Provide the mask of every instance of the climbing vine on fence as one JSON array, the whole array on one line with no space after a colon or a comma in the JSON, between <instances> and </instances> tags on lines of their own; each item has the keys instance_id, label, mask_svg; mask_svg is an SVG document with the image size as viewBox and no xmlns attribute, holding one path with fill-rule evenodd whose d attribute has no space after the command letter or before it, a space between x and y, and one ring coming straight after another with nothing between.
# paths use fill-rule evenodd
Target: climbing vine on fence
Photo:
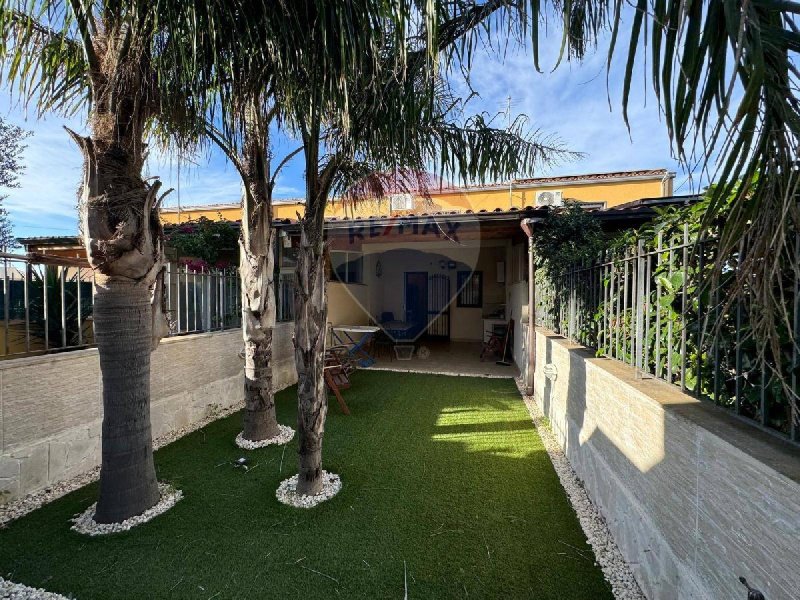
<instances>
[{"instance_id":1,"label":"climbing vine on fence","mask_svg":"<svg viewBox=\"0 0 800 600\"><path fill-rule=\"evenodd\" d=\"M718 233L728 211L721 211L716 222L706 223L708 196L695 204L660 210L656 219L641 227L612 237L603 235L589 213L578 215L574 207L547 218L537 231L543 238L537 247L537 322L597 350L598 355L615 358L676 385L700 398L709 399L744 416L799 441L797 411L791 407L797 396L800 359L795 341L800 319L796 255L782 261L783 290L793 291L784 297L785 315L779 320L778 345L758 344L752 332L753 307L762 304L748 301L752 292L746 285L740 294L731 294L737 283L737 270L747 251L747 237L743 237L739 250L717 263Z\"/></svg>"},{"instance_id":2,"label":"climbing vine on fence","mask_svg":"<svg viewBox=\"0 0 800 600\"><path fill-rule=\"evenodd\" d=\"M576 202L568 202L563 209L550 212L541 224L537 224L534 245L537 269L541 274L557 276L570 270L574 265L594 260L607 244L607 239L597 218L583 208Z\"/></svg>"}]
</instances>

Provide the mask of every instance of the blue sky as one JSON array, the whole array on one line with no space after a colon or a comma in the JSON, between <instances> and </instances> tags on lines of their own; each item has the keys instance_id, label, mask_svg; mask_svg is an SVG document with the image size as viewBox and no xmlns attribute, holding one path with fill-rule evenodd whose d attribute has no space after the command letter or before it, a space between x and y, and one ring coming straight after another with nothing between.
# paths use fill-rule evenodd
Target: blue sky
<instances>
[{"instance_id":1,"label":"blue sky","mask_svg":"<svg viewBox=\"0 0 800 600\"><path fill-rule=\"evenodd\" d=\"M636 169L667 168L677 172L676 193L690 193L704 183L696 179L691 183L671 155L667 133L651 90L641 70L634 82L629 107L630 135L623 121L620 102L623 68L618 64L613 65L609 80L611 110L606 87L605 53L601 50L580 63L564 63L553 73L557 42L554 38L542 54L542 74L535 71L531 57L523 52L512 52L502 60L487 52L479 53L472 69L472 86L481 95L469 102L468 111L496 113L505 109L507 98L511 96L512 114L524 113L530 118L531 126L559 136L569 149L586 153L585 158L551 168L537 175L554 175ZM66 120L53 115L39 121L11 103L6 89L0 92L0 113L9 121L33 131L23 158L28 167L18 189L9 190L5 206L9 210L16 236L77 234L76 196L81 176L81 157L62 127L67 125L79 132L86 132L85 124L79 119ZM166 206L237 202L239 198L239 177L219 152L213 151L190 162L154 153L147 165L147 175L160 175L166 188L176 188L165 201ZM302 162L296 158L280 173L275 192L276 199L302 196L304 186ZM298 145L297 141L278 136L274 150L275 162Z\"/></svg>"}]
</instances>

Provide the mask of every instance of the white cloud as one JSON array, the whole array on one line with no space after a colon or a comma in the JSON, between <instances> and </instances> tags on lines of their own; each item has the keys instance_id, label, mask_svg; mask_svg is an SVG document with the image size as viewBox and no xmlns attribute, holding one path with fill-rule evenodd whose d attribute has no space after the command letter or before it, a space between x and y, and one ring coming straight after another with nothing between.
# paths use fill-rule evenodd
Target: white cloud
<instances>
[{"instance_id":1,"label":"white cloud","mask_svg":"<svg viewBox=\"0 0 800 600\"><path fill-rule=\"evenodd\" d=\"M467 113L486 111L491 114L505 110L507 98L511 97L512 115L523 114L529 116L531 127L541 129L543 134L556 134L570 150L585 153L584 158L546 170L546 174L558 174L653 168L661 167L679 171L679 165L671 156L668 135L652 97L646 106L641 84L632 90L628 114L631 130L629 134L623 119L620 98L621 82L620 69L614 66L607 89L605 71L605 55L599 53L592 55L582 64L563 64L554 72L536 73L530 55L516 53L506 57L505 61L482 54L476 61L472 71L472 85L482 96L469 102ZM554 51L544 51L541 63L543 70L555 62ZM611 93L611 110L607 90Z\"/></svg>"},{"instance_id":2,"label":"white cloud","mask_svg":"<svg viewBox=\"0 0 800 600\"><path fill-rule=\"evenodd\" d=\"M28 139L23 161L27 168L20 178L20 187L6 191L9 195L4 204L8 208L17 236L56 234L66 235L77 232L77 190L80 182L82 167L82 159L79 151L63 128L64 124L77 129L81 124L51 117L41 121L26 120L21 110L11 109L0 104L7 112L5 119L35 133Z\"/></svg>"},{"instance_id":3,"label":"white cloud","mask_svg":"<svg viewBox=\"0 0 800 600\"><path fill-rule=\"evenodd\" d=\"M210 156L200 157L191 162L168 156L155 157L148 162L147 170L150 175L158 175L163 182L163 189L174 189L164 200L164 206L173 207L179 205L184 206L205 204L234 203L238 202L241 196L240 178L234 167L229 164L219 152L212 151Z\"/></svg>"},{"instance_id":4,"label":"white cloud","mask_svg":"<svg viewBox=\"0 0 800 600\"><path fill-rule=\"evenodd\" d=\"M42 120L25 119L22 110L8 105L7 97L0 97L0 106L6 120L33 131L24 154L25 172L20 178L20 187L6 191L8 197L4 203L10 214L16 235L21 237L40 235L69 235L78 233L77 195L82 175L82 159L79 151L63 128L64 124L79 132L85 132L85 124L77 119L67 120L52 116ZM165 199L165 206L218 203L237 202L240 196L239 175L218 153L211 153L211 157L201 157L194 163L179 161L170 156L153 152L145 171L146 176L158 175L163 181L163 190L174 189Z\"/></svg>"}]
</instances>

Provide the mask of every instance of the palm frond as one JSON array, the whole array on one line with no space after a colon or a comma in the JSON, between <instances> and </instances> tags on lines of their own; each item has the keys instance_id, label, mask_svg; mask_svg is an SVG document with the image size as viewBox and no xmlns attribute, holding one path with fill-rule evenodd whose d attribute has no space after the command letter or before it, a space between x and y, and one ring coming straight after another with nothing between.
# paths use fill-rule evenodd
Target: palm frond
<instances>
[{"instance_id":1,"label":"palm frond","mask_svg":"<svg viewBox=\"0 0 800 600\"><path fill-rule=\"evenodd\" d=\"M715 181L704 225L708 228L734 195L721 235L715 280L707 285L715 285L730 257L736 254L743 238L747 239L748 251L737 273L739 278L731 303L741 299L750 307L754 334L763 349L769 345L775 355L779 344L777 332L789 326L785 298L795 292L782 275L788 267L800 275L794 244L800 232L798 149L800 142L800 112L798 56L800 49L800 28L797 23L800 3L790 0L634 0L556 0L528 3L533 16L529 31L538 69L538 47L544 40L537 23L546 17L561 22L563 41L559 58L580 59L608 37L607 64L610 71L614 56L623 53L624 73L621 89L623 118L627 124L630 93L637 62L645 64L676 156L691 173L698 169Z\"/></svg>"},{"instance_id":2,"label":"palm frond","mask_svg":"<svg viewBox=\"0 0 800 600\"><path fill-rule=\"evenodd\" d=\"M791 332L784 296L792 293L782 275L786 263L797 271L795 244L800 228L797 163L800 126L799 76L796 61L800 47L800 34L794 21L800 10L798 3L763 0L703 2L661 1L637 8L635 21L649 21L653 86L660 103L677 155L687 166L697 154L702 167L716 179L705 223L708 227L734 194L733 207L722 230L717 272L718 277L730 256L738 252L741 240L747 237L747 252L739 270L739 280L734 296L749 296L754 334L764 348L770 346L779 357L778 320ZM640 29L633 28L624 87L626 102Z\"/></svg>"},{"instance_id":3,"label":"palm frond","mask_svg":"<svg viewBox=\"0 0 800 600\"><path fill-rule=\"evenodd\" d=\"M364 179L366 184L347 189L352 180L336 182L336 191L345 192L350 201L357 201L361 195L379 192L383 183L381 173L391 174L388 181L390 187L397 187L397 173L423 174L434 171L438 182L446 180L475 184L531 175L539 168L580 156L569 151L557 137L544 135L531 127L526 116L520 115L506 128L497 128L491 124L497 120L488 114L466 115L465 102L453 94L445 77L430 77L423 65L418 65L419 72L407 72L404 80L393 73L380 89L380 94L359 94L353 98L351 120L359 126L347 131L330 122L326 140L328 147L347 162L372 166L378 177ZM402 183L408 183L417 194L427 189L431 181L404 177Z\"/></svg>"},{"instance_id":4,"label":"palm frond","mask_svg":"<svg viewBox=\"0 0 800 600\"><path fill-rule=\"evenodd\" d=\"M52 111L68 115L73 114L85 105L89 93L88 70L81 43L76 36L75 23L70 9L64 2L55 2L35 4L36 9L31 11L31 3L21 0L4 0L0 5L0 68L20 103L27 108L32 104L39 115Z\"/></svg>"}]
</instances>

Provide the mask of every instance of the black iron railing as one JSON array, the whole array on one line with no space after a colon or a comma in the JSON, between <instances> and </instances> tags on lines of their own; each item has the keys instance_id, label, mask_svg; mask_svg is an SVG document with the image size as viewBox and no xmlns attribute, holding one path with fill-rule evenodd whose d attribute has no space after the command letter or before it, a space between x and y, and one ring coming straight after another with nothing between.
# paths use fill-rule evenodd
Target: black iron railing
<instances>
[{"instance_id":1,"label":"black iron railing","mask_svg":"<svg viewBox=\"0 0 800 600\"><path fill-rule=\"evenodd\" d=\"M537 275L536 323L597 351L598 355L624 361L642 373L660 378L699 398L711 401L773 432L777 432L796 443L800 441L800 426L796 404L800 358L797 342L800 338L800 285L796 267L800 253L800 235L796 239L794 266L788 261L782 289L791 291L785 299L784 331L780 331L780 348L758 346L750 328L751 304L747 283L735 301L729 298L734 285L747 279L737 276L748 243L744 238L738 251L727 260L718 280L711 276L717 248L716 239L696 239L686 224L681 232L666 236L660 232L651 240L639 240L633 245L606 252L590 264L577 264L556 278L548 278L541 269Z\"/></svg>"},{"instance_id":2,"label":"black iron railing","mask_svg":"<svg viewBox=\"0 0 800 600\"><path fill-rule=\"evenodd\" d=\"M0 357L15 357L85 348L94 345L92 316L93 312L93 271L85 260L53 256L0 254ZM219 330L241 327L239 281L236 269L201 269L194 271L189 267L167 264L164 281L165 299L171 335Z\"/></svg>"}]
</instances>

